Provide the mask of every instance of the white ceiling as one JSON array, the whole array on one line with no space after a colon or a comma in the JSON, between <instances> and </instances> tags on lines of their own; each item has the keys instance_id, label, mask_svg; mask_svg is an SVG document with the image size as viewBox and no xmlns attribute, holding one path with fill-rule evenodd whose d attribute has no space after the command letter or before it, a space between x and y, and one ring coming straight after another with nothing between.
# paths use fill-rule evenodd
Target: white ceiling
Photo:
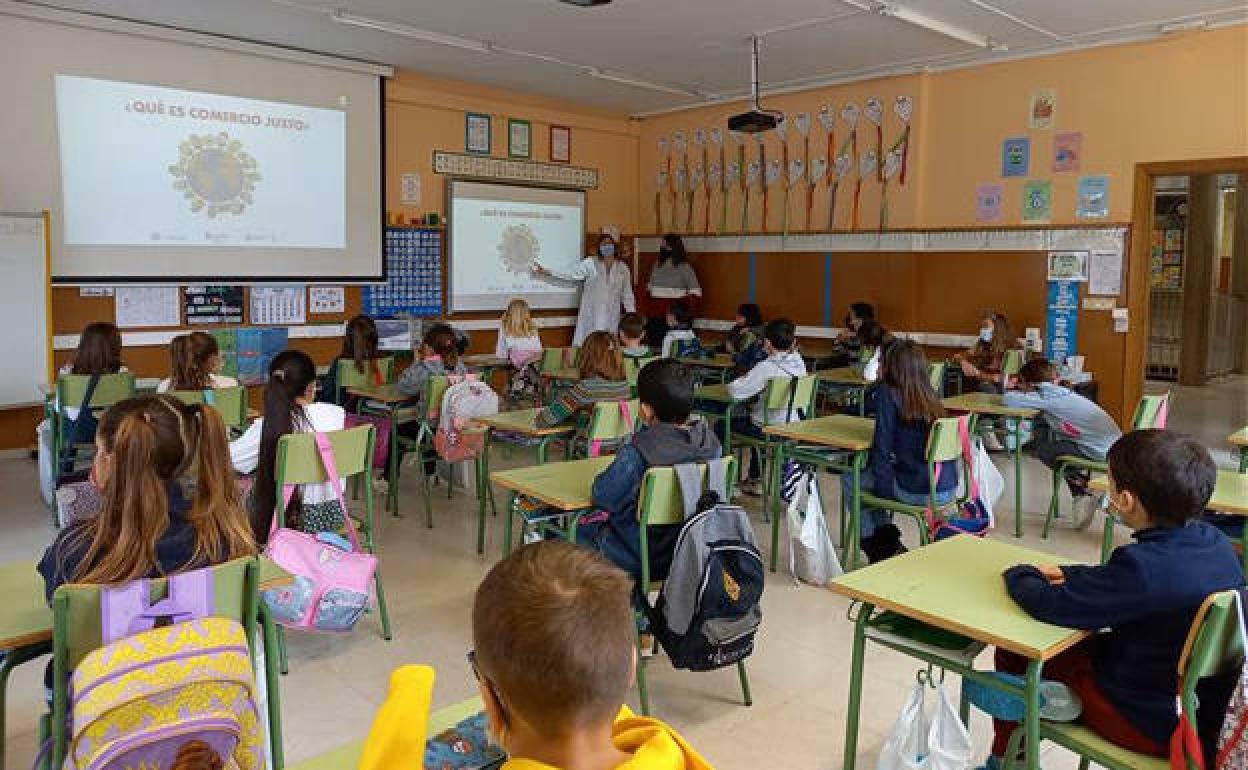
<instances>
[{"instance_id":1,"label":"white ceiling","mask_svg":"<svg viewBox=\"0 0 1248 770\"><path fill-rule=\"evenodd\" d=\"M990 51L870 10L877 0L619 0L605 7L579 8L551 0L51 0L47 5L259 41L388 64L425 73L551 96L633 114L660 111L719 97L741 97L748 89L748 36L763 32L763 88L793 88L921 69L951 67L1117 41L1154 37L1165 22L1203 20L1213 26L1248 22L1248 5L1234 0L899 0L890 3L989 39L1009 51ZM348 26L332 20L335 8L359 16L492 44L494 51L473 51L414 39L392 32ZM604 81L585 73L587 66L689 92L682 94Z\"/></svg>"}]
</instances>

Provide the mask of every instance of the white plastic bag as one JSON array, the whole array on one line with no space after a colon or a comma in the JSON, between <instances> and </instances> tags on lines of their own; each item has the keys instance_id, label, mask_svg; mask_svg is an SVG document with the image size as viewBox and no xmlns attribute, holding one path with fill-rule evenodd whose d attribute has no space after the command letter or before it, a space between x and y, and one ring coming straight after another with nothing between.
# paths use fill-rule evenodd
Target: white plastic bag
<instances>
[{"instance_id":1,"label":"white plastic bag","mask_svg":"<svg viewBox=\"0 0 1248 770\"><path fill-rule=\"evenodd\" d=\"M53 456L53 429L50 420L42 420L37 427L37 451L40 489L41 495L48 508L53 509L56 505L55 493L56 489L56 462Z\"/></svg>"},{"instance_id":2,"label":"white plastic bag","mask_svg":"<svg viewBox=\"0 0 1248 770\"><path fill-rule=\"evenodd\" d=\"M980 498L989 517L995 523L994 506L1004 493L1005 485L1004 477L993 461L981 442L975 442L975 466L973 471L979 487Z\"/></svg>"},{"instance_id":3,"label":"white plastic bag","mask_svg":"<svg viewBox=\"0 0 1248 770\"><path fill-rule=\"evenodd\" d=\"M966 770L971 766L973 749L970 735L945 689L940 687L938 702L929 730L927 744L929 770Z\"/></svg>"},{"instance_id":4,"label":"white plastic bag","mask_svg":"<svg viewBox=\"0 0 1248 770\"><path fill-rule=\"evenodd\" d=\"M787 508L786 521L790 543L790 571L796 579L820 587L824 586L831 580L843 574L843 570L828 531L814 470L804 472Z\"/></svg>"},{"instance_id":5,"label":"white plastic bag","mask_svg":"<svg viewBox=\"0 0 1248 770\"><path fill-rule=\"evenodd\" d=\"M925 685L918 683L914 688L904 704L882 748L876 770L925 770L929 767L928 744L930 733L924 706Z\"/></svg>"}]
</instances>

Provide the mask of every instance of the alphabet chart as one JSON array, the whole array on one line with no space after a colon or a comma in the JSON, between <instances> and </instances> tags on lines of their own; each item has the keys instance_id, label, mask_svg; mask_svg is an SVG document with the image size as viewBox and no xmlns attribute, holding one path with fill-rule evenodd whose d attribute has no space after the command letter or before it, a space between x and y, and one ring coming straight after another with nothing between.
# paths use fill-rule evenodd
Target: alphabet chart
<instances>
[{"instance_id":1,"label":"alphabet chart","mask_svg":"<svg viewBox=\"0 0 1248 770\"><path fill-rule=\"evenodd\" d=\"M440 316L443 312L442 269L442 231L437 229L398 227L386 227L385 232L385 250L387 281L384 285L366 286L363 290L363 312L374 317L410 316L415 317Z\"/></svg>"}]
</instances>

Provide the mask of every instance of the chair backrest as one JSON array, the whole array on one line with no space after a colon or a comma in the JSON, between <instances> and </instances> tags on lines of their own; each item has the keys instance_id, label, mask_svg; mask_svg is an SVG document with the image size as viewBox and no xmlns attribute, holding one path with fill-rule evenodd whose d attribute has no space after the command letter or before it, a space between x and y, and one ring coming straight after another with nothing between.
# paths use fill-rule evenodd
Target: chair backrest
<instances>
[{"instance_id":1,"label":"chair backrest","mask_svg":"<svg viewBox=\"0 0 1248 770\"><path fill-rule=\"evenodd\" d=\"M958 425L960 417L945 417L934 421L929 432L926 457L928 468L930 502L934 510L937 485L937 473L942 463L956 460L959 473L966 477L969 472L961 441ZM968 436L975 436L976 420L974 415L968 415Z\"/></svg>"},{"instance_id":2,"label":"chair backrest","mask_svg":"<svg viewBox=\"0 0 1248 770\"><path fill-rule=\"evenodd\" d=\"M588 427L587 437L590 442L599 441L613 442L632 435L635 431L639 415L639 400L633 399L625 402L613 401L602 401L595 403ZM621 403L627 404L627 420L624 410L619 407Z\"/></svg>"},{"instance_id":3,"label":"chair backrest","mask_svg":"<svg viewBox=\"0 0 1248 770\"><path fill-rule=\"evenodd\" d=\"M67 584L58 588L52 602L54 618L54 655L58 658L64 654L65 672L71 671L87 654L101 646L102 635L101 620L101 587L97 585ZM215 615L238 621L246 630L251 641L256 626L258 563L255 558L240 558L212 567L214 584L213 595ZM151 580L153 599L164 598L167 582L164 578Z\"/></svg>"},{"instance_id":4,"label":"chair backrest","mask_svg":"<svg viewBox=\"0 0 1248 770\"><path fill-rule=\"evenodd\" d=\"M944 380L947 367L947 363L942 360L937 362L930 362L928 367L929 381L932 387L938 395L943 396L944 392Z\"/></svg>"},{"instance_id":5,"label":"chair backrest","mask_svg":"<svg viewBox=\"0 0 1248 770\"><path fill-rule=\"evenodd\" d=\"M1141 396L1136 408L1132 421L1132 430L1138 430L1164 427L1170 394L1168 391L1161 394L1150 394Z\"/></svg>"},{"instance_id":6,"label":"chair backrest","mask_svg":"<svg viewBox=\"0 0 1248 770\"><path fill-rule=\"evenodd\" d=\"M277 500L282 500L282 488L288 484L303 484L322 483L328 480L313 433L292 433L281 437L278 442L275 473L277 488ZM346 478L370 471L375 439L373 425L367 424L348 429L327 432L339 477Z\"/></svg>"},{"instance_id":7,"label":"chair backrest","mask_svg":"<svg viewBox=\"0 0 1248 770\"><path fill-rule=\"evenodd\" d=\"M1009 377L1017 375L1021 370L1024 363L1024 351L1020 349L1008 349L1004 351L1001 368L1002 382L1003 386Z\"/></svg>"},{"instance_id":8,"label":"chair backrest","mask_svg":"<svg viewBox=\"0 0 1248 770\"><path fill-rule=\"evenodd\" d=\"M638 517L643 528L650 525L678 524L683 522L685 517L684 499L678 478L673 467L652 467L647 470L641 482L637 511ZM725 488L731 493L735 475L736 457L730 456L725 458L723 467L726 478ZM708 464L700 464L705 483Z\"/></svg>"},{"instance_id":9,"label":"chair backrest","mask_svg":"<svg viewBox=\"0 0 1248 770\"><path fill-rule=\"evenodd\" d=\"M790 394L793 390L792 382L794 378L786 377L773 377L768 382L763 395L765 406L764 416L766 421L772 410L781 410L786 409L790 402ZM817 380L816 375L810 374L796 378L796 389L793 393L792 404L794 410L802 409L807 417L813 416L813 409L814 401L817 390Z\"/></svg>"},{"instance_id":10,"label":"chair backrest","mask_svg":"<svg viewBox=\"0 0 1248 770\"><path fill-rule=\"evenodd\" d=\"M423 401L424 419L431 420L440 415L443 398L450 385L450 379L448 375L433 375L427 380L425 397Z\"/></svg>"},{"instance_id":11,"label":"chair backrest","mask_svg":"<svg viewBox=\"0 0 1248 770\"><path fill-rule=\"evenodd\" d=\"M241 386L203 390L184 390L170 391L169 394L188 404L209 403L220 413L227 427L234 428L246 427L248 402L246 386Z\"/></svg>"},{"instance_id":12,"label":"chair backrest","mask_svg":"<svg viewBox=\"0 0 1248 770\"><path fill-rule=\"evenodd\" d=\"M579 352L579 347L575 346L568 347L548 348L543 349L541 363L541 372L545 373L568 368L575 365Z\"/></svg>"},{"instance_id":13,"label":"chair backrest","mask_svg":"<svg viewBox=\"0 0 1248 770\"><path fill-rule=\"evenodd\" d=\"M377 385L372 364L376 366L381 375L383 383L392 383L395 368L393 357L388 356L375 359L370 362L365 362L365 372L358 372L353 359L341 359L337 360L336 385L337 391L334 395L337 402L341 403L345 389L349 387L365 387Z\"/></svg>"},{"instance_id":14,"label":"chair backrest","mask_svg":"<svg viewBox=\"0 0 1248 770\"><path fill-rule=\"evenodd\" d=\"M90 408L96 409L105 408L135 395L135 378L131 372L100 375L90 403ZM56 385L58 407L63 413L66 408L78 408L82 404L92 375L81 375L65 374L58 377Z\"/></svg>"},{"instance_id":15,"label":"chair backrest","mask_svg":"<svg viewBox=\"0 0 1248 770\"><path fill-rule=\"evenodd\" d=\"M1193 725L1197 724L1198 703L1196 689L1201 680L1211 676L1238 673L1244 661L1245 652L1241 632L1239 609L1234 591L1227 591L1210 595L1189 632L1180 664L1181 688L1179 695L1182 709ZM1189 769L1195 766L1189 761Z\"/></svg>"},{"instance_id":16,"label":"chair backrest","mask_svg":"<svg viewBox=\"0 0 1248 770\"><path fill-rule=\"evenodd\" d=\"M657 356L651 355L639 357L625 357L624 360L626 377L629 384L635 387L640 370L653 360L656 360Z\"/></svg>"}]
</instances>

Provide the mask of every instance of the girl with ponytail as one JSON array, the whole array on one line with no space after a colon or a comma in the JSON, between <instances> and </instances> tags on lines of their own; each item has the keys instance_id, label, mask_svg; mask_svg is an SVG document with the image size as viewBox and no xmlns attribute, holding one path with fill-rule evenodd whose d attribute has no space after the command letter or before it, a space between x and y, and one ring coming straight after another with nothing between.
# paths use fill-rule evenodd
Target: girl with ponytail
<instances>
[{"instance_id":1,"label":"girl with ponytail","mask_svg":"<svg viewBox=\"0 0 1248 770\"><path fill-rule=\"evenodd\" d=\"M276 356L271 363L265 392L264 415L252 423L244 434L229 445L229 452L234 469L240 473L255 473L255 479L246 505L257 542L266 543L273 516L281 500L275 489L277 445L282 436L292 433L337 431L344 428L345 410L339 405L316 401L317 390L316 367L311 358L301 351L287 350ZM292 498L286 513L286 526L311 532L340 531L345 525L345 514L338 502L331 483L303 486Z\"/></svg>"},{"instance_id":2,"label":"girl with ponytail","mask_svg":"<svg viewBox=\"0 0 1248 770\"><path fill-rule=\"evenodd\" d=\"M161 381L156 390L161 393L176 390L200 391L210 389L235 387L239 384L235 378L219 374L222 364L218 342L213 335L200 331L176 336L170 346L172 376Z\"/></svg>"},{"instance_id":3,"label":"girl with ponytail","mask_svg":"<svg viewBox=\"0 0 1248 770\"><path fill-rule=\"evenodd\" d=\"M141 578L159 577L256 554L257 549L229 467L226 428L220 415L210 405L189 405L167 395L151 395L121 401L105 412L99 424L92 476L103 492L104 504L98 517L77 522L61 531L39 564L49 598L62 583L118 584Z\"/></svg>"},{"instance_id":4,"label":"girl with ponytail","mask_svg":"<svg viewBox=\"0 0 1248 770\"><path fill-rule=\"evenodd\" d=\"M379 334L374 320L366 314L358 314L347 321L341 352L331 363L323 380L322 400L334 402L337 393L338 364L343 361L350 362L358 374L371 373L372 378L380 378L380 370L375 360L383 357L379 347Z\"/></svg>"}]
</instances>

